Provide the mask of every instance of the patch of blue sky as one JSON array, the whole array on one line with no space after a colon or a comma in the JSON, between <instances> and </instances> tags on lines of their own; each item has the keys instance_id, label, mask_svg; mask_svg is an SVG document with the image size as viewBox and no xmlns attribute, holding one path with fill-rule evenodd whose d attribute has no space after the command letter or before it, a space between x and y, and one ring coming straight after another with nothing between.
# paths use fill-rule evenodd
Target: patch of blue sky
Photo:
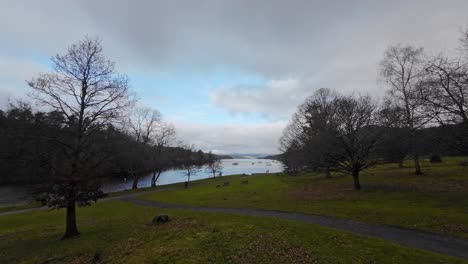
<instances>
[{"instance_id":1,"label":"patch of blue sky","mask_svg":"<svg viewBox=\"0 0 468 264\"><path fill-rule=\"evenodd\" d=\"M4 45L0 44L0 56L4 56L10 58L27 61L44 66L45 68L49 68L52 66L51 57L56 54L53 54L47 55L41 54L32 50L28 50L15 47L14 47L10 45L5 45L5 43L2 44Z\"/></svg>"},{"instance_id":2,"label":"patch of blue sky","mask_svg":"<svg viewBox=\"0 0 468 264\"><path fill-rule=\"evenodd\" d=\"M132 86L142 104L160 110L168 120L211 125L232 124L249 124L262 123L267 121L261 115L249 114L234 114L230 113L223 108L215 105L211 102L211 95L214 90L221 87L234 87L239 86L262 87L266 84L267 80L261 76L225 70L217 70L211 73L203 72L175 72L153 75L145 73L134 72L130 74Z\"/></svg>"}]
</instances>

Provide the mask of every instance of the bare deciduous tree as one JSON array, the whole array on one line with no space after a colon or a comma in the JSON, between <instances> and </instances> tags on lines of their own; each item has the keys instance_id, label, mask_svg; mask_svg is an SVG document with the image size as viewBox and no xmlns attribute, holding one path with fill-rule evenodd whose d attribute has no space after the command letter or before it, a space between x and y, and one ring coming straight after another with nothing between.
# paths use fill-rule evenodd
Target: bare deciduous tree
<instances>
[{"instance_id":1,"label":"bare deciduous tree","mask_svg":"<svg viewBox=\"0 0 468 264\"><path fill-rule=\"evenodd\" d=\"M151 186L154 187L156 186L156 183L165 167L170 163L168 155L164 153L164 148L167 147L174 138L176 132L174 126L171 124L162 122L160 125L153 139L154 143L153 162L152 160L153 166L153 174L151 180Z\"/></svg>"},{"instance_id":2,"label":"bare deciduous tree","mask_svg":"<svg viewBox=\"0 0 468 264\"><path fill-rule=\"evenodd\" d=\"M467 59L468 57L468 29L467 29L463 31L462 30L462 35L460 39L461 48L465 55Z\"/></svg>"},{"instance_id":3,"label":"bare deciduous tree","mask_svg":"<svg viewBox=\"0 0 468 264\"><path fill-rule=\"evenodd\" d=\"M334 151L332 154L335 159L335 163L334 170L345 173L353 177L354 189L358 190L361 189L360 180L360 172L371 167L376 165L380 160L377 154L378 141L380 138L380 130L375 125L374 115L376 108L375 102L368 96L361 96L356 98L352 96L340 96L335 103L336 111L337 136L338 142L334 144L339 151Z\"/></svg>"},{"instance_id":4,"label":"bare deciduous tree","mask_svg":"<svg viewBox=\"0 0 468 264\"><path fill-rule=\"evenodd\" d=\"M79 234L76 223L76 205L82 206L87 205L103 196L98 184L94 182L95 171L107 157L96 158L97 154L93 149L90 140L90 136L94 130L119 118L124 110L133 103L132 97L129 93L128 78L115 72L115 64L104 56L100 40L87 37L83 40L70 46L67 52L63 55L57 55L52 58L55 72L42 74L28 82L33 91L31 95L36 101L66 116L66 125L71 128L71 141L54 142L60 145L63 153L63 161L59 164L52 164L54 176L52 180L41 199L50 206L67 209L65 238L72 237Z\"/></svg>"},{"instance_id":5,"label":"bare deciduous tree","mask_svg":"<svg viewBox=\"0 0 468 264\"><path fill-rule=\"evenodd\" d=\"M357 191L361 188L359 177L361 171L371 167L378 163L377 149L379 136L379 129L374 126L374 113L377 107L369 96L359 97L339 95L327 89L320 89L303 104L298 109L282 137L283 157L294 165L297 161L309 170L325 169L325 172L334 171L345 173L353 176L354 187Z\"/></svg>"},{"instance_id":6,"label":"bare deciduous tree","mask_svg":"<svg viewBox=\"0 0 468 264\"><path fill-rule=\"evenodd\" d=\"M222 161L214 156L211 151L209 151L208 156L208 161L206 171L213 174L213 178L217 177L216 176L216 174L218 174L222 173L223 167Z\"/></svg>"},{"instance_id":7,"label":"bare deciduous tree","mask_svg":"<svg viewBox=\"0 0 468 264\"><path fill-rule=\"evenodd\" d=\"M187 177L185 188L188 188L190 184L190 177L200 172L200 166L196 159L193 155L194 146L192 145L182 145L180 146L183 150L183 152L181 156L181 160L182 170L183 170L182 174Z\"/></svg>"},{"instance_id":8,"label":"bare deciduous tree","mask_svg":"<svg viewBox=\"0 0 468 264\"><path fill-rule=\"evenodd\" d=\"M404 160L408 152L408 136L405 119L405 113L404 109L393 101L392 98L385 98L377 114L377 118L376 123L384 129L380 143L381 155L385 162L397 162L402 169Z\"/></svg>"},{"instance_id":9,"label":"bare deciduous tree","mask_svg":"<svg viewBox=\"0 0 468 264\"><path fill-rule=\"evenodd\" d=\"M441 126L450 125L456 129L450 129L451 137L455 139L455 143L450 146L462 152L467 148L468 122L468 31L464 31L461 40L461 54L456 58L450 58L441 54L434 58L427 59L426 68L427 75L423 83L420 87L421 94L425 100L427 112L431 112Z\"/></svg>"},{"instance_id":10,"label":"bare deciduous tree","mask_svg":"<svg viewBox=\"0 0 468 264\"><path fill-rule=\"evenodd\" d=\"M389 47L384 54L384 58L381 62L381 76L390 86L389 94L399 106L404 109L405 125L409 130L410 146L414 160L415 166L415 174L422 174L419 159L419 152L416 141L416 137L417 131L429 122L430 118L427 117L427 113L424 108L425 103L419 91L419 86L425 74L423 67L423 49L410 46L404 46L399 45Z\"/></svg>"},{"instance_id":11,"label":"bare deciduous tree","mask_svg":"<svg viewBox=\"0 0 468 264\"><path fill-rule=\"evenodd\" d=\"M468 64L459 59L455 60L451 60L446 57L440 56L428 61L425 68L427 73L426 77L420 87L423 98L428 105L427 109L433 113L440 123L461 123L468 124Z\"/></svg>"},{"instance_id":12,"label":"bare deciduous tree","mask_svg":"<svg viewBox=\"0 0 468 264\"><path fill-rule=\"evenodd\" d=\"M150 145L154 143L157 138L158 131L161 125L162 119L160 112L147 107L137 107L130 112L129 116L125 119L124 124L132 138L137 144L141 144L142 148L137 151L147 151ZM130 173L133 179L132 189L137 189L140 176L142 172L149 164L143 164L145 162L140 159L135 159L131 169ZM153 161L148 161L150 164Z\"/></svg>"}]
</instances>

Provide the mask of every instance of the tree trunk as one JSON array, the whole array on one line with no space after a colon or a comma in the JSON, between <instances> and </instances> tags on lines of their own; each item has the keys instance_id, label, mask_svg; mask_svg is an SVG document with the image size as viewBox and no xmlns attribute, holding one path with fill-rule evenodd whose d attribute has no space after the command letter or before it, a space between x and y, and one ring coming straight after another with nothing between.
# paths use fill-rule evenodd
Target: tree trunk
<instances>
[{"instance_id":1,"label":"tree trunk","mask_svg":"<svg viewBox=\"0 0 468 264\"><path fill-rule=\"evenodd\" d=\"M155 187L156 185L156 171L154 171L151 179L151 187Z\"/></svg>"},{"instance_id":2,"label":"tree trunk","mask_svg":"<svg viewBox=\"0 0 468 264\"><path fill-rule=\"evenodd\" d=\"M136 189L138 188L138 184L139 178L136 173L134 173L133 178L133 180L132 189Z\"/></svg>"},{"instance_id":3,"label":"tree trunk","mask_svg":"<svg viewBox=\"0 0 468 264\"><path fill-rule=\"evenodd\" d=\"M417 175L421 175L424 173L421 170L419 158L419 156L418 152L415 152L414 155L415 170L415 174Z\"/></svg>"},{"instance_id":4,"label":"tree trunk","mask_svg":"<svg viewBox=\"0 0 468 264\"><path fill-rule=\"evenodd\" d=\"M403 166L404 160L402 160L404 159L400 160L398 166L400 167L398 168L403 168Z\"/></svg>"},{"instance_id":5,"label":"tree trunk","mask_svg":"<svg viewBox=\"0 0 468 264\"><path fill-rule=\"evenodd\" d=\"M157 180L158 180L162 172L162 170L159 170L156 176L156 171L154 171L151 181L151 187L156 187Z\"/></svg>"},{"instance_id":6,"label":"tree trunk","mask_svg":"<svg viewBox=\"0 0 468 264\"><path fill-rule=\"evenodd\" d=\"M325 167L325 178L331 178L331 174L330 169L329 167Z\"/></svg>"},{"instance_id":7,"label":"tree trunk","mask_svg":"<svg viewBox=\"0 0 468 264\"><path fill-rule=\"evenodd\" d=\"M411 147L413 154L415 170L415 174L418 175L419 175L423 174L421 170L419 159L418 146L417 148L416 139L416 133L415 131L411 131L410 139L411 141Z\"/></svg>"},{"instance_id":8,"label":"tree trunk","mask_svg":"<svg viewBox=\"0 0 468 264\"><path fill-rule=\"evenodd\" d=\"M73 237L80 235L79 234L76 223L76 206L74 202L73 204L68 206L66 209L66 228L65 233L62 239L65 239Z\"/></svg>"},{"instance_id":9,"label":"tree trunk","mask_svg":"<svg viewBox=\"0 0 468 264\"><path fill-rule=\"evenodd\" d=\"M185 188L186 190L189 186L190 178L190 173L187 174L188 179L186 183L185 181Z\"/></svg>"},{"instance_id":10,"label":"tree trunk","mask_svg":"<svg viewBox=\"0 0 468 264\"><path fill-rule=\"evenodd\" d=\"M360 190L361 188L361 187L359 179L359 171L354 171L352 177L353 177L354 187L355 190Z\"/></svg>"}]
</instances>

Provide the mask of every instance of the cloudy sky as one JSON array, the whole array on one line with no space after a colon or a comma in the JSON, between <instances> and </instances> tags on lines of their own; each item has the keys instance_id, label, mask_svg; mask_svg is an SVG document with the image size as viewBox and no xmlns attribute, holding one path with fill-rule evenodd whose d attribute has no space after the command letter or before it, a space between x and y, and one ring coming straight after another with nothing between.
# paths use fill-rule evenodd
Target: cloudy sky
<instances>
[{"instance_id":1,"label":"cloudy sky","mask_svg":"<svg viewBox=\"0 0 468 264\"><path fill-rule=\"evenodd\" d=\"M378 80L378 64L386 47L399 43L423 46L428 53L435 54L443 50L452 51L456 49L461 30L468 27L468 0L441 0L361 1L343 0L339 1L243 0L170 0L166 1L148 0L75 0L29 0L0 0L0 106L4 108L9 99L23 98L29 91L25 81L39 73L50 70L50 57L57 53L63 53L69 45L88 35L101 37L107 56L116 62L119 71L128 75L141 104L160 110L166 119L175 124L179 139L194 144L198 148L223 153L278 153L278 137L296 106L315 90L321 87L328 87L347 93L356 92L382 96L386 86Z\"/></svg>"}]
</instances>

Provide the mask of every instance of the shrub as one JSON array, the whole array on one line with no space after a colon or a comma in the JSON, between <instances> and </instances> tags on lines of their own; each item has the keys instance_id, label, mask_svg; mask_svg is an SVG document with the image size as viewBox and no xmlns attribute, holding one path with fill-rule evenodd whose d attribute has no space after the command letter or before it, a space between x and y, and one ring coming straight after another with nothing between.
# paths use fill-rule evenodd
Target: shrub
<instances>
[{"instance_id":1,"label":"shrub","mask_svg":"<svg viewBox=\"0 0 468 264\"><path fill-rule=\"evenodd\" d=\"M468 166L468 159L464 159L466 160L462 160L458 163L462 166Z\"/></svg>"}]
</instances>

